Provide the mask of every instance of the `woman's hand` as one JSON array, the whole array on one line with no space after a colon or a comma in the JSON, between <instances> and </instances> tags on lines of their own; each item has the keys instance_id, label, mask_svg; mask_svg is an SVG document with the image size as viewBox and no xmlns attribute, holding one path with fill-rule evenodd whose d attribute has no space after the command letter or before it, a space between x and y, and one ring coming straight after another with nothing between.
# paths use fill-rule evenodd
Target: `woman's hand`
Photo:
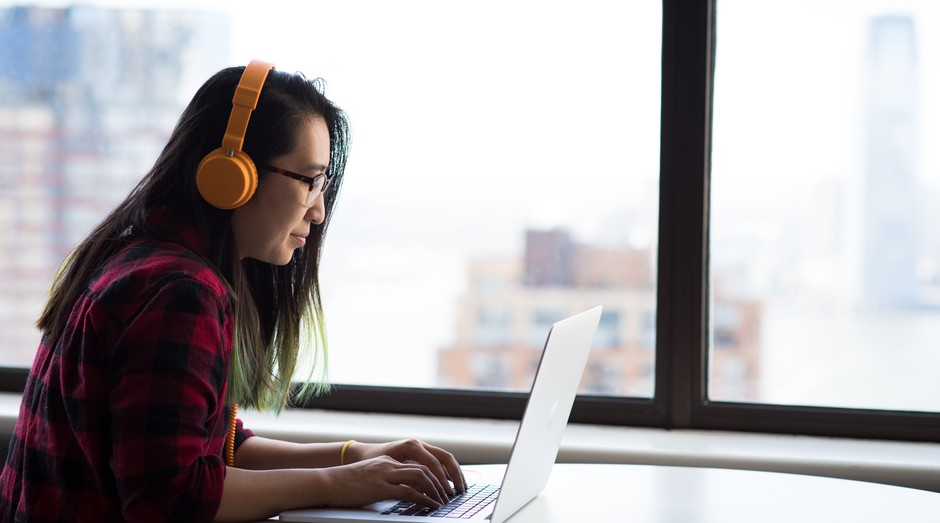
<instances>
[{"instance_id":1,"label":"woman's hand","mask_svg":"<svg viewBox=\"0 0 940 523\"><path fill-rule=\"evenodd\" d=\"M455 495L455 492L464 492L467 487L465 479L458 463L452 454L442 449L415 439L409 439L380 444L352 443L347 450L345 463L352 463L386 456L401 464L417 464L423 466L436 480L441 489L437 491L442 499L446 500Z\"/></svg>"},{"instance_id":2,"label":"woman's hand","mask_svg":"<svg viewBox=\"0 0 940 523\"><path fill-rule=\"evenodd\" d=\"M417 463L402 463L388 456L383 456L359 461L350 465L314 468L283 468L256 470L227 467L221 501L216 517L216 521L257 521L269 518L287 509L320 506L358 507L384 500L404 500L437 509L447 502L441 493L443 488L427 467Z\"/></svg>"},{"instance_id":3,"label":"woman's hand","mask_svg":"<svg viewBox=\"0 0 940 523\"><path fill-rule=\"evenodd\" d=\"M385 455L365 459L343 466L326 469L321 469L329 475L328 498L328 506L357 507L388 499L407 501L434 508L439 508L448 502L448 498L444 488L435 475L424 465L411 461L400 461Z\"/></svg>"}]
</instances>

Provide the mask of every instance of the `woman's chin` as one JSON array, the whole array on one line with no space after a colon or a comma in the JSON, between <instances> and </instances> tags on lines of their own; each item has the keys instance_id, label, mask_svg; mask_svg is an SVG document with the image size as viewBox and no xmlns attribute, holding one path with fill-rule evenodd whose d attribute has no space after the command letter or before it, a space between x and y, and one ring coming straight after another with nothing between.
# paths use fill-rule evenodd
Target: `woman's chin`
<instances>
[{"instance_id":1,"label":"woman's chin","mask_svg":"<svg viewBox=\"0 0 940 523\"><path fill-rule=\"evenodd\" d=\"M260 262L267 263L272 265L281 266L287 265L292 260L294 251L290 251L285 253L279 253L267 255L253 256L247 256Z\"/></svg>"}]
</instances>

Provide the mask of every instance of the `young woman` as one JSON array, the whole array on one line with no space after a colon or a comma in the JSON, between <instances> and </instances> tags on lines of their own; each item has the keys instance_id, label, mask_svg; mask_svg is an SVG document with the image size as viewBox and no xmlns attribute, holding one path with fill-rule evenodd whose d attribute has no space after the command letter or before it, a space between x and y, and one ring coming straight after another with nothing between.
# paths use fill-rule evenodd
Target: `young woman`
<instances>
[{"instance_id":1,"label":"young woman","mask_svg":"<svg viewBox=\"0 0 940 523\"><path fill-rule=\"evenodd\" d=\"M201 87L183 113L166 146L147 176L66 259L38 325L42 335L0 481L0 521L250 521L269 517L284 509L315 505L358 506L384 499L403 499L435 507L466 486L456 459L446 451L414 439L377 445L352 442L301 445L256 437L237 420L235 406L279 410L287 405L304 332L315 332L317 369L325 369L326 348L318 276L322 246L343 177L348 147L348 127L344 113L323 96L319 83L254 60L249 66L221 70ZM317 393L322 387L311 372L303 394Z\"/></svg>"}]
</instances>

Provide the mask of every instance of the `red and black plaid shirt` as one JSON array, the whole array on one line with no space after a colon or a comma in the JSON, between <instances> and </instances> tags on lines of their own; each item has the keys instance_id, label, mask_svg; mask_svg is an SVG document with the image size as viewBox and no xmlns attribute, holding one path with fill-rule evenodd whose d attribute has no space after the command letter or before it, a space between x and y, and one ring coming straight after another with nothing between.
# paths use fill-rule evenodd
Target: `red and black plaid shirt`
<instances>
[{"instance_id":1,"label":"red and black plaid shirt","mask_svg":"<svg viewBox=\"0 0 940 523\"><path fill-rule=\"evenodd\" d=\"M41 342L29 377L6 462L0 477L0 521L211 521L217 512L223 490L225 470L222 451L228 419L225 397L233 333L232 305L226 288L201 255L205 244L193 230L183 227L163 211L153 211L148 224L177 241L146 239L132 243L111 260L74 305L66 329L54 346ZM237 444L252 435L238 424Z\"/></svg>"}]
</instances>

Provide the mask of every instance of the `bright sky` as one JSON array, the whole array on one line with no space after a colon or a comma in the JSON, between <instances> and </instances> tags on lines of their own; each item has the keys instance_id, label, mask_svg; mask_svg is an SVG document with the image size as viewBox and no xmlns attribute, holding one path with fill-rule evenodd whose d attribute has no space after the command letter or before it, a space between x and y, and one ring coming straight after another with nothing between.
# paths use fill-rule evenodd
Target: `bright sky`
<instances>
[{"instance_id":1,"label":"bright sky","mask_svg":"<svg viewBox=\"0 0 940 523\"><path fill-rule=\"evenodd\" d=\"M860 172L864 134L866 74L865 64L870 19L882 15L912 15L919 56L920 177L940 185L940 148L930 145L940 143L940 28L940 2L899 0L827 2L808 0L775 4L743 0L722 0L719 4L713 172L730 178L754 178L762 173L772 179L786 179L789 183L818 181L821 176L850 177Z\"/></svg>"},{"instance_id":2,"label":"bright sky","mask_svg":"<svg viewBox=\"0 0 940 523\"><path fill-rule=\"evenodd\" d=\"M433 137L424 155L436 153L453 168L452 157L487 148L495 157L485 163L505 166L506 173L550 170L562 160L539 153L566 148L565 130L539 124L522 132L501 135L479 112L479 106L516 110L520 118L539 118L564 93L575 96L588 117L607 113L631 120L621 130L604 129L590 138L601 142L595 162L579 169L578 175L600 185L627 169L655 177L659 157L643 153L658 145L658 128L630 124L658 119L658 81L649 81L647 73L658 71L658 27L659 5L655 0L620 5L609 2L482 1L471 4L413 1L299 2L270 0L260 9L256 1L100 0L92 4L105 6L196 9L228 13L233 21L231 63L243 63L256 56L274 61L281 68L327 78L333 94L364 122L372 114L387 114L387 104L420 93L421 104L436 108L416 122L396 121L400 134L423 132L436 115L448 129ZM822 172L844 177L859 145L860 89L868 18L882 14L914 14L921 55L921 176L940 184L940 148L927 145L940 142L940 95L940 30L940 3L933 0L804 0L785 3L723 0L719 5L715 143L728 143L732 154L716 148L716 160L726 176L755 176L753 165L765 163L770 143L779 156L765 172L774 179L784 172L813 178ZM381 149L386 140L364 127L357 137L376 159L394 157L395 151ZM525 192L528 176L502 176L503 190ZM425 158L428 170L411 170L410 177L440 178L433 158ZM629 153L630 162L619 161L603 152L613 149ZM454 175L471 177L480 167L468 164ZM558 192L551 200L563 207L568 193ZM558 91L532 88L558 82ZM363 165L363 172L374 172L380 165ZM468 126L445 124L466 118ZM40 5L65 5L70 2L46 1ZM807 118L817 132L807 132ZM579 141L571 148L592 147ZM610 120L593 123L610 127Z\"/></svg>"}]
</instances>

